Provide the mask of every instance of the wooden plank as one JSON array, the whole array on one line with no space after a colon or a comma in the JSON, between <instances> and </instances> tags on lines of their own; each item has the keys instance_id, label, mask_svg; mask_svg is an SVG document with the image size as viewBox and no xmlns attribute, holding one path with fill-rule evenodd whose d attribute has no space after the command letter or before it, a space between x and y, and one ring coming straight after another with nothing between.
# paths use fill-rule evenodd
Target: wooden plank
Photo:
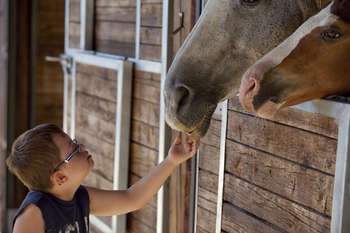
<instances>
[{"instance_id":1,"label":"wooden plank","mask_svg":"<svg viewBox=\"0 0 350 233\"><path fill-rule=\"evenodd\" d=\"M282 232L277 229L273 228L273 226L266 224L258 219L239 210L233 206L227 203L224 203L223 206L222 230L226 232L253 233L275 233Z\"/></svg>"},{"instance_id":2,"label":"wooden plank","mask_svg":"<svg viewBox=\"0 0 350 233\"><path fill-rule=\"evenodd\" d=\"M148 4L143 2L141 5L141 26L160 27L162 27L162 11L163 5L159 3L150 3Z\"/></svg>"},{"instance_id":3,"label":"wooden plank","mask_svg":"<svg viewBox=\"0 0 350 233\"><path fill-rule=\"evenodd\" d=\"M198 197L199 197L211 202L212 203L216 203L217 201L217 189L216 192L212 192L215 190L208 190L206 187L206 183L204 183L200 182L198 186ZM215 207L215 211L211 211L214 212L216 212L216 208Z\"/></svg>"},{"instance_id":4,"label":"wooden plank","mask_svg":"<svg viewBox=\"0 0 350 233\"><path fill-rule=\"evenodd\" d=\"M98 7L136 7L136 0L117 0L119 1L111 0L95 0L95 6Z\"/></svg>"},{"instance_id":5,"label":"wooden plank","mask_svg":"<svg viewBox=\"0 0 350 233\"><path fill-rule=\"evenodd\" d=\"M140 58L144 60L156 61L160 61L161 59L161 46L157 45L140 44Z\"/></svg>"},{"instance_id":6,"label":"wooden plank","mask_svg":"<svg viewBox=\"0 0 350 233\"><path fill-rule=\"evenodd\" d=\"M97 76L87 75L80 73L76 72L76 90L79 92L107 100L113 102L117 102L117 82L113 80L101 79L101 78Z\"/></svg>"},{"instance_id":7,"label":"wooden plank","mask_svg":"<svg viewBox=\"0 0 350 233\"><path fill-rule=\"evenodd\" d=\"M156 229L151 226L149 226L134 218L129 215L128 214L127 223L127 232L130 233L156 233Z\"/></svg>"},{"instance_id":8,"label":"wooden plank","mask_svg":"<svg viewBox=\"0 0 350 233\"><path fill-rule=\"evenodd\" d=\"M198 211L197 225L204 229L205 229L209 232L215 232L216 222L216 215L213 213L206 210L199 206L198 207L197 211Z\"/></svg>"},{"instance_id":9,"label":"wooden plank","mask_svg":"<svg viewBox=\"0 0 350 233\"><path fill-rule=\"evenodd\" d=\"M259 186L278 194L289 199L314 209L324 214L331 215L334 177L319 172L312 169L302 167L294 163L278 158L272 156L268 154L228 140L226 142L226 159L225 170Z\"/></svg>"},{"instance_id":10,"label":"wooden plank","mask_svg":"<svg viewBox=\"0 0 350 233\"><path fill-rule=\"evenodd\" d=\"M158 161L157 162L158 155L157 151L147 148L135 143L131 143L130 158L130 169L129 169L132 173L136 174L141 177L145 176L157 165Z\"/></svg>"},{"instance_id":11,"label":"wooden plank","mask_svg":"<svg viewBox=\"0 0 350 233\"><path fill-rule=\"evenodd\" d=\"M198 195L198 207L202 208L202 212L208 212L212 215L214 216L214 221L212 218L210 221L216 222L216 217L217 201L213 202L207 199L202 196ZM202 217L198 212L198 218L202 218ZM207 216L207 214L204 214L203 217L204 219L204 216ZM215 223L213 227L215 228Z\"/></svg>"},{"instance_id":12,"label":"wooden plank","mask_svg":"<svg viewBox=\"0 0 350 233\"><path fill-rule=\"evenodd\" d=\"M103 40L95 39L95 50L98 52L104 53L111 54L128 57L135 57L135 43L133 42L121 42L110 40Z\"/></svg>"},{"instance_id":13,"label":"wooden plank","mask_svg":"<svg viewBox=\"0 0 350 233\"><path fill-rule=\"evenodd\" d=\"M131 140L139 143L155 150L158 150L158 142L159 128L154 126L148 125L138 121L134 120L132 120L131 125L131 130L132 128L131 135Z\"/></svg>"},{"instance_id":14,"label":"wooden plank","mask_svg":"<svg viewBox=\"0 0 350 233\"><path fill-rule=\"evenodd\" d=\"M215 119L211 119L210 125L207 134L201 139L201 143L202 143L213 146L214 147L219 147L220 143L221 129L221 121Z\"/></svg>"},{"instance_id":15,"label":"wooden plank","mask_svg":"<svg viewBox=\"0 0 350 233\"><path fill-rule=\"evenodd\" d=\"M98 135L99 128L92 128L92 129L88 126L82 124L78 124L76 128L76 138L80 143L84 144L86 148L88 151L93 149L93 153L90 154L94 157L93 158L97 157L101 157L109 161L114 159L114 141L112 144L109 142L104 138L100 138ZM112 166L113 168L114 164L113 162L112 164L108 166L108 167Z\"/></svg>"},{"instance_id":16,"label":"wooden plank","mask_svg":"<svg viewBox=\"0 0 350 233\"><path fill-rule=\"evenodd\" d=\"M337 139L338 135L338 127L334 120L334 119L318 114L307 112L291 108L285 108L276 113L274 117L268 118L273 121L303 129L332 138ZM237 96L229 100L228 109L241 112L246 114L253 115L253 114L244 109L240 104Z\"/></svg>"},{"instance_id":17,"label":"wooden plank","mask_svg":"<svg viewBox=\"0 0 350 233\"><path fill-rule=\"evenodd\" d=\"M83 183L83 185L89 186L101 189L105 189L109 190L113 189L113 183L110 181L109 181L102 176L101 176L93 170L89 173L89 174L85 179Z\"/></svg>"},{"instance_id":18,"label":"wooden plank","mask_svg":"<svg viewBox=\"0 0 350 233\"><path fill-rule=\"evenodd\" d=\"M154 104L159 105L160 99L160 89L161 88L148 85L146 85L138 80L135 80L133 84L133 98L136 99L143 100Z\"/></svg>"},{"instance_id":19,"label":"wooden plank","mask_svg":"<svg viewBox=\"0 0 350 233\"><path fill-rule=\"evenodd\" d=\"M270 121L239 113L228 111L228 124L227 137L231 139L261 150L274 154L301 164L305 166L314 168L326 172L330 174L334 174L336 154L337 141L333 139L288 126L274 123Z\"/></svg>"},{"instance_id":20,"label":"wooden plank","mask_svg":"<svg viewBox=\"0 0 350 233\"><path fill-rule=\"evenodd\" d=\"M133 101L132 115L132 119L143 122L150 125L157 127L159 127L159 105L157 104L134 98Z\"/></svg>"},{"instance_id":21,"label":"wooden plank","mask_svg":"<svg viewBox=\"0 0 350 233\"><path fill-rule=\"evenodd\" d=\"M108 144L114 145L115 141L115 126L114 122L107 121L100 118L99 117L92 114L88 111L84 109L80 109L76 111L76 129L79 130L85 129L85 131L91 135L92 135L99 138L104 141L110 143ZM114 151L113 154L114 156Z\"/></svg>"},{"instance_id":22,"label":"wooden plank","mask_svg":"<svg viewBox=\"0 0 350 233\"><path fill-rule=\"evenodd\" d=\"M215 175L215 174L205 170L200 169L199 171L198 178L198 183L201 184L205 184L207 185L201 187L205 187L205 189L209 190L213 193L217 194L218 184L218 175Z\"/></svg>"},{"instance_id":23,"label":"wooden plank","mask_svg":"<svg viewBox=\"0 0 350 233\"><path fill-rule=\"evenodd\" d=\"M94 31L95 39L98 40L106 40L122 42L131 43L135 43L135 35L136 31L134 23L122 23L118 22L102 21L97 21L95 24Z\"/></svg>"},{"instance_id":24,"label":"wooden plank","mask_svg":"<svg viewBox=\"0 0 350 233\"><path fill-rule=\"evenodd\" d=\"M224 196L224 200L262 219L290 233L309 232L317 232L317 233L330 231L330 218L325 217L314 212L286 199L284 199L272 193L252 185L237 178L229 174L225 174Z\"/></svg>"},{"instance_id":25,"label":"wooden plank","mask_svg":"<svg viewBox=\"0 0 350 233\"><path fill-rule=\"evenodd\" d=\"M107 21L122 22L135 23L136 21L136 7L119 7L109 6L107 7L103 6L103 7L99 6L95 7L95 20L98 21Z\"/></svg>"},{"instance_id":26,"label":"wooden plank","mask_svg":"<svg viewBox=\"0 0 350 233\"><path fill-rule=\"evenodd\" d=\"M155 229L156 223L157 210L155 206L151 206L150 204L146 204L144 207L136 211L131 212L130 215L134 218L149 226L153 226L151 227Z\"/></svg>"},{"instance_id":27,"label":"wooden plank","mask_svg":"<svg viewBox=\"0 0 350 233\"><path fill-rule=\"evenodd\" d=\"M144 44L161 45L162 34L162 30L161 28L149 27L141 27L140 30L140 42Z\"/></svg>"},{"instance_id":28,"label":"wooden plank","mask_svg":"<svg viewBox=\"0 0 350 233\"><path fill-rule=\"evenodd\" d=\"M137 69L134 69L134 80L142 83L148 86L152 86L155 87L160 88L160 74L156 73L142 71Z\"/></svg>"},{"instance_id":29,"label":"wooden plank","mask_svg":"<svg viewBox=\"0 0 350 233\"><path fill-rule=\"evenodd\" d=\"M218 175L219 167L220 149L216 147L211 146L204 143L201 143L199 150L200 151L199 164L199 168L205 170L209 171L217 175Z\"/></svg>"},{"instance_id":30,"label":"wooden plank","mask_svg":"<svg viewBox=\"0 0 350 233\"><path fill-rule=\"evenodd\" d=\"M69 17L69 21L73 22L80 23L81 12L79 11L81 10L80 1L72 1L70 2Z\"/></svg>"},{"instance_id":31,"label":"wooden plank","mask_svg":"<svg viewBox=\"0 0 350 233\"><path fill-rule=\"evenodd\" d=\"M116 105L116 103L92 96L85 94L86 93L77 92L76 95L76 112L82 111L83 109L90 113L90 115L93 115L99 118L109 122L115 123Z\"/></svg>"},{"instance_id":32,"label":"wooden plank","mask_svg":"<svg viewBox=\"0 0 350 233\"><path fill-rule=\"evenodd\" d=\"M118 79L118 72L115 70L110 69L102 67L90 65L82 63L76 63L76 72L87 75L93 76L97 76L103 79L117 81Z\"/></svg>"}]
</instances>

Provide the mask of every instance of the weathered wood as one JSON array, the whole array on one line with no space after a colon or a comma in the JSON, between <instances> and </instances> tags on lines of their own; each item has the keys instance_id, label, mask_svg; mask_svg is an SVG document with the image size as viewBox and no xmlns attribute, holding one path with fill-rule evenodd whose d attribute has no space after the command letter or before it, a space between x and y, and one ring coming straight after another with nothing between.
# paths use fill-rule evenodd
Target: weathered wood
<instances>
[{"instance_id":1,"label":"weathered wood","mask_svg":"<svg viewBox=\"0 0 350 233\"><path fill-rule=\"evenodd\" d=\"M206 184L205 186L201 186L208 190L216 194L217 194L218 186L218 175L215 175L215 174L205 170L200 169L199 171L198 178L198 183L201 184Z\"/></svg>"},{"instance_id":2,"label":"weathered wood","mask_svg":"<svg viewBox=\"0 0 350 233\"><path fill-rule=\"evenodd\" d=\"M132 119L143 122L150 125L157 127L159 126L159 105L157 104L134 98L133 101L132 115Z\"/></svg>"},{"instance_id":3,"label":"weathered wood","mask_svg":"<svg viewBox=\"0 0 350 233\"><path fill-rule=\"evenodd\" d=\"M156 61L160 61L161 59L161 46L157 45L140 44L140 58L146 60Z\"/></svg>"},{"instance_id":4,"label":"weathered wood","mask_svg":"<svg viewBox=\"0 0 350 233\"><path fill-rule=\"evenodd\" d=\"M118 79L118 75L117 77L118 72L115 70L97 66L93 66L88 64L80 63L76 63L76 72L79 73L91 76L97 76L103 79L117 81Z\"/></svg>"},{"instance_id":5,"label":"weathered wood","mask_svg":"<svg viewBox=\"0 0 350 233\"><path fill-rule=\"evenodd\" d=\"M291 108L284 108L279 111L272 117L267 119L280 123L303 129L332 138L337 139L338 135L338 127L334 120L334 119L318 114L307 112ZM253 114L244 109L240 104L238 97L233 97L235 98L230 99L228 103L228 109L241 112L246 114L253 115Z\"/></svg>"},{"instance_id":6,"label":"weathered wood","mask_svg":"<svg viewBox=\"0 0 350 233\"><path fill-rule=\"evenodd\" d=\"M76 95L76 110L77 112L82 110L83 109L90 113L90 115L93 115L99 118L109 122L115 123L116 118L115 113L116 115L116 103L92 96L85 94L86 93L77 92Z\"/></svg>"},{"instance_id":7,"label":"weathered wood","mask_svg":"<svg viewBox=\"0 0 350 233\"><path fill-rule=\"evenodd\" d=\"M149 27L141 27L140 30L140 42L144 44L161 45L162 35L162 30L161 28Z\"/></svg>"},{"instance_id":8,"label":"weathered wood","mask_svg":"<svg viewBox=\"0 0 350 233\"><path fill-rule=\"evenodd\" d=\"M206 210L199 206L198 207L197 211L198 211L197 225L204 229L205 229L209 232L215 233L216 221L216 217L215 213L210 212Z\"/></svg>"},{"instance_id":9,"label":"weathered wood","mask_svg":"<svg viewBox=\"0 0 350 233\"><path fill-rule=\"evenodd\" d=\"M109 161L114 159L114 140L111 144L111 140L106 140L106 138L101 138L98 133L99 131L104 130L100 128L90 127L87 125L78 123L76 126L76 138L80 143L84 144L86 149L88 150L93 149L94 153L91 153L94 159L96 157L101 157L105 158ZM109 165L114 167L114 164Z\"/></svg>"},{"instance_id":10,"label":"weathered wood","mask_svg":"<svg viewBox=\"0 0 350 233\"><path fill-rule=\"evenodd\" d=\"M113 80L111 80L101 79L100 77L89 75L90 76L80 73L76 73L76 90L82 93L83 93L100 98L111 101L112 102L117 102L117 82Z\"/></svg>"},{"instance_id":11,"label":"weathered wood","mask_svg":"<svg viewBox=\"0 0 350 233\"><path fill-rule=\"evenodd\" d=\"M229 202L238 207L253 214L258 217L267 221L290 233L305 232L330 232L330 218L325 217L314 212L286 199L281 198L281 197L243 181L229 174L225 174L224 196L224 200Z\"/></svg>"},{"instance_id":12,"label":"weathered wood","mask_svg":"<svg viewBox=\"0 0 350 233\"><path fill-rule=\"evenodd\" d=\"M275 233L282 232L277 229L273 228L273 226L266 224L258 219L239 210L235 207L227 203L224 203L223 206L222 230L226 232L233 233Z\"/></svg>"},{"instance_id":13,"label":"weathered wood","mask_svg":"<svg viewBox=\"0 0 350 233\"><path fill-rule=\"evenodd\" d=\"M95 50L99 52L116 55L128 57L135 57L135 43L133 42L121 42L109 40L101 40L95 39Z\"/></svg>"},{"instance_id":14,"label":"weathered wood","mask_svg":"<svg viewBox=\"0 0 350 233\"><path fill-rule=\"evenodd\" d=\"M294 163L277 158L263 152L255 150L228 140L226 142L226 163L225 170L229 172L245 179L257 185L289 199L314 209L324 214L331 215L332 201L332 194L334 179L333 177L308 168L304 168Z\"/></svg>"},{"instance_id":15,"label":"weathered wood","mask_svg":"<svg viewBox=\"0 0 350 233\"><path fill-rule=\"evenodd\" d=\"M80 11L81 7L80 5L80 1L72 1L70 2L69 17L69 21L74 22L78 22L76 23L80 22L81 13Z\"/></svg>"},{"instance_id":16,"label":"weathered wood","mask_svg":"<svg viewBox=\"0 0 350 233\"><path fill-rule=\"evenodd\" d=\"M150 204L146 204L142 209L135 211L131 212L130 215L134 218L149 226L155 227L156 226L156 222L157 210L155 206L151 206Z\"/></svg>"},{"instance_id":17,"label":"weathered wood","mask_svg":"<svg viewBox=\"0 0 350 233\"><path fill-rule=\"evenodd\" d=\"M95 0L95 6L98 7L136 7L136 0L117 0L119 1L111 0Z\"/></svg>"},{"instance_id":18,"label":"weathered wood","mask_svg":"<svg viewBox=\"0 0 350 233\"><path fill-rule=\"evenodd\" d=\"M80 23L73 22L69 22L69 47L72 48L80 48Z\"/></svg>"},{"instance_id":19,"label":"weathered wood","mask_svg":"<svg viewBox=\"0 0 350 233\"><path fill-rule=\"evenodd\" d=\"M136 80L145 84L145 85L152 86L160 88L160 75L159 73L155 73L147 72L136 69L134 71L134 80Z\"/></svg>"},{"instance_id":20,"label":"weathered wood","mask_svg":"<svg viewBox=\"0 0 350 233\"><path fill-rule=\"evenodd\" d=\"M101 176L93 170L89 173L89 174L85 179L83 184L89 186L102 189L106 189L108 190L113 189L113 183L109 181L102 176Z\"/></svg>"},{"instance_id":21,"label":"weathered wood","mask_svg":"<svg viewBox=\"0 0 350 233\"><path fill-rule=\"evenodd\" d=\"M108 144L114 145L115 141L115 126L114 122L107 121L100 118L99 117L92 114L88 111L85 109L80 109L76 111L76 128L80 130L84 129L84 132L86 132L92 136L98 137L99 139L104 141L110 143Z\"/></svg>"},{"instance_id":22,"label":"weathered wood","mask_svg":"<svg viewBox=\"0 0 350 233\"><path fill-rule=\"evenodd\" d=\"M136 174L141 177L143 177L147 175L157 164L158 155L157 151L147 148L135 143L131 143L130 158L130 166L129 170L135 174Z\"/></svg>"},{"instance_id":23,"label":"weathered wood","mask_svg":"<svg viewBox=\"0 0 350 233\"><path fill-rule=\"evenodd\" d=\"M143 2L141 5L141 25L143 26L158 27L162 27L162 9L163 5L159 3L147 3Z\"/></svg>"},{"instance_id":24,"label":"weathered wood","mask_svg":"<svg viewBox=\"0 0 350 233\"><path fill-rule=\"evenodd\" d=\"M95 23L94 32L96 41L97 40L105 40L121 42L130 43L135 43L135 35L136 31L134 23L122 23L118 22L102 21L98 21Z\"/></svg>"},{"instance_id":25,"label":"weathered wood","mask_svg":"<svg viewBox=\"0 0 350 233\"><path fill-rule=\"evenodd\" d=\"M133 98L136 99L143 100L154 104L159 105L160 99L160 88L144 84L145 83L138 81L140 80L135 80L133 84Z\"/></svg>"},{"instance_id":26,"label":"weathered wood","mask_svg":"<svg viewBox=\"0 0 350 233\"><path fill-rule=\"evenodd\" d=\"M254 117L240 113L229 111L228 114L228 124L227 137L234 140L250 146L282 157L296 162L308 167L311 167L326 172L334 175L337 141L333 139L285 125L277 124L267 120Z\"/></svg>"},{"instance_id":27,"label":"weathered wood","mask_svg":"<svg viewBox=\"0 0 350 233\"><path fill-rule=\"evenodd\" d=\"M156 231L155 227L149 226L143 223L135 218L128 215L127 222L127 228L128 233L156 233Z\"/></svg>"},{"instance_id":28,"label":"weathered wood","mask_svg":"<svg viewBox=\"0 0 350 233\"><path fill-rule=\"evenodd\" d=\"M109 21L120 22L135 23L136 19L136 7L116 7L112 6L104 7L97 6L96 8L95 6L95 20L98 21Z\"/></svg>"},{"instance_id":29,"label":"weathered wood","mask_svg":"<svg viewBox=\"0 0 350 233\"><path fill-rule=\"evenodd\" d=\"M202 143L213 146L214 147L219 147L220 143L221 129L221 121L215 119L211 119L210 126L206 135L201 140Z\"/></svg>"},{"instance_id":30,"label":"weathered wood","mask_svg":"<svg viewBox=\"0 0 350 233\"><path fill-rule=\"evenodd\" d=\"M218 175L219 167L220 149L216 147L211 146L204 143L201 143L199 150L200 151L199 160L199 168L202 169L209 171Z\"/></svg>"},{"instance_id":31,"label":"weathered wood","mask_svg":"<svg viewBox=\"0 0 350 233\"><path fill-rule=\"evenodd\" d=\"M203 196L198 195L198 208L199 206L202 210L202 212L209 212L212 216L213 214L214 219L211 219L212 222L214 222L214 226L212 227L215 227L216 216L217 202L213 202L202 197ZM198 218L202 218L202 216L198 214ZM203 215L206 216L206 214Z\"/></svg>"},{"instance_id":32,"label":"weathered wood","mask_svg":"<svg viewBox=\"0 0 350 233\"><path fill-rule=\"evenodd\" d=\"M135 120L132 120L131 125L131 139L133 142L137 142L148 147L153 149L158 150L159 130L159 129L160 128L149 125L143 123Z\"/></svg>"},{"instance_id":33,"label":"weathered wood","mask_svg":"<svg viewBox=\"0 0 350 233\"><path fill-rule=\"evenodd\" d=\"M198 186L198 197L199 197L211 202L212 203L216 203L217 201L217 192L213 192L213 190L208 190L206 186L206 183L202 183L200 182ZM211 211L214 212L216 212L216 208L215 207L215 211Z\"/></svg>"}]
</instances>

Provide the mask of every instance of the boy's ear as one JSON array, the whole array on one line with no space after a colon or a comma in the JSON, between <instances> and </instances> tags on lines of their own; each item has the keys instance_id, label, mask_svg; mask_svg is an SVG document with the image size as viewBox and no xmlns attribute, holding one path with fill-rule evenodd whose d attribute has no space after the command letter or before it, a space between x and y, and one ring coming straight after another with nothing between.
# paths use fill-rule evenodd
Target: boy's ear
<instances>
[{"instance_id":1,"label":"boy's ear","mask_svg":"<svg viewBox=\"0 0 350 233\"><path fill-rule=\"evenodd\" d=\"M65 183L68 179L68 177L66 175L59 171L54 172L51 176L51 180L54 184L61 185Z\"/></svg>"}]
</instances>

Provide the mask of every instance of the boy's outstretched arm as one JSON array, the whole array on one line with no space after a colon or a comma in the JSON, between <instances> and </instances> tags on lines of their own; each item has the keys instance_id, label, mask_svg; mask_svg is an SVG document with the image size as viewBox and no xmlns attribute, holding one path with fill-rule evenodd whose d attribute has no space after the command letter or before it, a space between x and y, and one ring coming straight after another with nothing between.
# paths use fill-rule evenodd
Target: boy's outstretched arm
<instances>
[{"instance_id":1,"label":"boy's outstretched arm","mask_svg":"<svg viewBox=\"0 0 350 233\"><path fill-rule=\"evenodd\" d=\"M90 199L90 213L95 215L106 216L117 215L127 213L141 208L152 198L170 175L176 166L195 155L196 152L199 146L199 139L189 139L186 143L182 143L181 135L178 135L171 147L165 160L157 166L146 176L126 190L104 190L88 187L87 188Z\"/></svg>"}]
</instances>

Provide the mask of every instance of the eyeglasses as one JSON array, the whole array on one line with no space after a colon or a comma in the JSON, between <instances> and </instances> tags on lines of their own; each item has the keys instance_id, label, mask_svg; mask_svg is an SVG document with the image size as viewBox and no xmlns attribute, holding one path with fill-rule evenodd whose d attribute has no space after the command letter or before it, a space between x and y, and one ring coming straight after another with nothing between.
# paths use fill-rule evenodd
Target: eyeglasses
<instances>
[{"instance_id":1,"label":"eyeglasses","mask_svg":"<svg viewBox=\"0 0 350 233\"><path fill-rule=\"evenodd\" d=\"M62 166L65 164L67 164L75 154L82 152L81 146L80 145L75 138L73 141L73 143L77 145L77 148L63 161L53 170L56 171Z\"/></svg>"}]
</instances>

